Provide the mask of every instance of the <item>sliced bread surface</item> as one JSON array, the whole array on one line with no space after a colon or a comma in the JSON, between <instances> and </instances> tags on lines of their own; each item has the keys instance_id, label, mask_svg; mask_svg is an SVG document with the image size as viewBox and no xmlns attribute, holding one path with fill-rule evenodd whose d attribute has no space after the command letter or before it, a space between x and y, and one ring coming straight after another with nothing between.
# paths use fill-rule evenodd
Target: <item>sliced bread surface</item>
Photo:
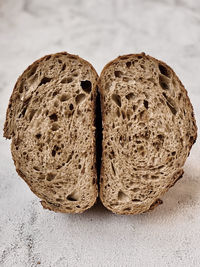
<instances>
[{"instance_id":1,"label":"sliced bread surface","mask_svg":"<svg viewBox=\"0 0 200 267\"><path fill-rule=\"evenodd\" d=\"M95 203L97 196L97 189L95 139L95 109L96 89L98 76L91 64L77 56L69 54L65 52L49 55L38 60L27 68L17 81L10 99L4 129L4 136L12 140L11 147L12 155L18 174L23 178L30 188L41 200L43 207L54 211L70 213L79 213L89 208Z\"/></svg>"},{"instance_id":2,"label":"sliced bread surface","mask_svg":"<svg viewBox=\"0 0 200 267\"><path fill-rule=\"evenodd\" d=\"M102 119L103 129L102 156L102 162L100 184L100 197L105 207L118 214L135 214L145 212L162 203L160 198L183 174L183 166L197 135L197 129L192 106L188 97L186 90L173 70L163 62L142 53L143 54L133 54L121 56L107 64L104 68L100 76L99 87L101 98Z\"/></svg>"}]
</instances>

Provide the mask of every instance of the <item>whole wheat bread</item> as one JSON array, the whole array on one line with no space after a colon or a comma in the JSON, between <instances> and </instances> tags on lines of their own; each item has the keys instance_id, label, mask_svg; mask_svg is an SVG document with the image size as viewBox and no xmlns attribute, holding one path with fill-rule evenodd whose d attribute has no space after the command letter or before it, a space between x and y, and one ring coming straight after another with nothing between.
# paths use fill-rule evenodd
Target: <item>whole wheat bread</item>
<instances>
[{"instance_id":1,"label":"whole wheat bread","mask_svg":"<svg viewBox=\"0 0 200 267\"><path fill-rule=\"evenodd\" d=\"M106 65L100 76L99 86L101 97L102 119L103 126L102 159L100 186L100 197L105 207L118 214L132 214L141 213L152 209L162 202L160 198L183 174L183 166L197 135L197 130L192 106L188 97L186 90L172 69L163 62L142 53L143 54L136 54L121 56Z\"/></svg>"},{"instance_id":2,"label":"whole wheat bread","mask_svg":"<svg viewBox=\"0 0 200 267\"><path fill-rule=\"evenodd\" d=\"M98 76L92 65L77 56L64 52L46 56L36 61L24 71L17 81L10 99L4 129L4 137L12 139L11 148L13 158L18 174L23 178L30 188L41 200L43 207L55 211L71 213L77 213L82 212L92 206L96 200L97 196L97 182L95 162L95 110L96 88Z\"/></svg>"}]
</instances>

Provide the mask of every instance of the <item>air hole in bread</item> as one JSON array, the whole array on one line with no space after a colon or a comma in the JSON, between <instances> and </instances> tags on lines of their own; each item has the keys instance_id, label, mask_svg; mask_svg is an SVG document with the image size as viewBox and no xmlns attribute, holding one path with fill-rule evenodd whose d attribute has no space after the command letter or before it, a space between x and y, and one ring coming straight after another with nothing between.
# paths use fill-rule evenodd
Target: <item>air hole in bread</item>
<instances>
[{"instance_id":1,"label":"air hole in bread","mask_svg":"<svg viewBox=\"0 0 200 267\"><path fill-rule=\"evenodd\" d=\"M158 152L160 148L161 147L161 143L159 142L153 142L153 145Z\"/></svg>"},{"instance_id":2,"label":"air hole in bread","mask_svg":"<svg viewBox=\"0 0 200 267\"><path fill-rule=\"evenodd\" d=\"M125 119L126 117L126 115L124 111L122 109L121 114L122 112L122 118Z\"/></svg>"},{"instance_id":3,"label":"air hole in bread","mask_svg":"<svg viewBox=\"0 0 200 267\"><path fill-rule=\"evenodd\" d=\"M136 105L133 105L133 108L132 108L134 112L136 111L137 107Z\"/></svg>"},{"instance_id":4,"label":"air hole in bread","mask_svg":"<svg viewBox=\"0 0 200 267\"><path fill-rule=\"evenodd\" d=\"M38 65L35 65L35 67L34 65L27 76L27 78L29 78L33 75L34 75L37 69Z\"/></svg>"},{"instance_id":5,"label":"air hole in bread","mask_svg":"<svg viewBox=\"0 0 200 267\"><path fill-rule=\"evenodd\" d=\"M145 101L143 102L144 104L144 106L147 110L148 108L148 104L149 104L147 100L143 100Z\"/></svg>"},{"instance_id":6,"label":"air hole in bread","mask_svg":"<svg viewBox=\"0 0 200 267\"><path fill-rule=\"evenodd\" d=\"M123 211L131 211L131 208L129 207L125 208L124 207Z\"/></svg>"},{"instance_id":7,"label":"air hole in bread","mask_svg":"<svg viewBox=\"0 0 200 267\"><path fill-rule=\"evenodd\" d=\"M74 108L73 104L72 103L69 105L69 109L72 111Z\"/></svg>"},{"instance_id":8,"label":"air hole in bread","mask_svg":"<svg viewBox=\"0 0 200 267\"><path fill-rule=\"evenodd\" d=\"M64 200L60 198L56 198L56 201L59 202L64 202Z\"/></svg>"},{"instance_id":9,"label":"air hole in bread","mask_svg":"<svg viewBox=\"0 0 200 267\"><path fill-rule=\"evenodd\" d=\"M72 77L66 77L68 78L63 78L61 81L62 84L69 83L71 83L73 81Z\"/></svg>"},{"instance_id":10,"label":"air hole in bread","mask_svg":"<svg viewBox=\"0 0 200 267\"><path fill-rule=\"evenodd\" d=\"M59 149L60 148L56 145L54 145L52 152L52 156L55 157L56 153Z\"/></svg>"},{"instance_id":11,"label":"air hole in bread","mask_svg":"<svg viewBox=\"0 0 200 267\"><path fill-rule=\"evenodd\" d=\"M63 63L62 60L58 59L58 61L61 65Z\"/></svg>"},{"instance_id":12,"label":"air hole in bread","mask_svg":"<svg viewBox=\"0 0 200 267\"><path fill-rule=\"evenodd\" d=\"M83 102L86 97L86 95L84 94L80 94L78 95L77 95L75 99L76 103L77 104L81 104L79 103Z\"/></svg>"},{"instance_id":13,"label":"air hole in bread","mask_svg":"<svg viewBox=\"0 0 200 267\"><path fill-rule=\"evenodd\" d=\"M49 82L53 79L48 77L43 77L39 85L37 86L40 86Z\"/></svg>"},{"instance_id":14,"label":"air hole in bread","mask_svg":"<svg viewBox=\"0 0 200 267\"><path fill-rule=\"evenodd\" d=\"M119 116L120 118L120 111L118 107L116 113L118 118Z\"/></svg>"},{"instance_id":15,"label":"air hole in bread","mask_svg":"<svg viewBox=\"0 0 200 267\"><path fill-rule=\"evenodd\" d=\"M119 78L122 77L123 73L120 71L115 71L114 73L115 77Z\"/></svg>"},{"instance_id":16,"label":"air hole in bread","mask_svg":"<svg viewBox=\"0 0 200 267\"><path fill-rule=\"evenodd\" d=\"M130 61L126 62L127 69L128 68L130 68L131 64L131 62Z\"/></svg>"},{"instance_id":17,"label":"air hole in bread","mask_svg":"<svg viewBox=\"0 0 200 267\"><path fill-rule=\"evenodd\" d=\"M128 100L129 100L134 98L134 94L132 93L130 93L125 96Z\"/></svg>"},{"instance_id":18,"label":"air hole in bread","mask_svg":"<svg viewBox=\"0 0 200 267\"><path fill-rule=\"evenodd\" d=\"M37 178L40 180L44 180L45 179L45 175L40 173L40 176Z\"/></svg>"},{"instance_id":19,"label":"air hole in bread","mask_svg":"<svg viewBox=\"0 0 200 267\"><path fill-rule=\"evenodd\" d=\"M144 150L144 148L145 147L141 146L138 148L138 152L139 150L140 152Z\"/></svg>"},{"instance_id":20,"label":"air hole in bread","mask_svg":"<svg viewBox=\"0 0 200 267\"><path fill-rule=\"evenodd\" d=\"M129 201L129 197L121 190L119 190L118 195L118 200L124 202Z\"/></svg>"},{"instance_id":21,"label":"air hole in bread","mask_svg":"<svg viewBox=\"0 0 200 267\"><path fill-rule=\"evenodd\" d=\"M46 56L46 57L45 61L49 60L51 57L51 55L50 55Z\"/></svg>"},{"instance_id":22,"label":"air hole in bread","mask_svg":"<svg viewBox=\"0 0 200 267\"><path fill-rule=\"evenodd\" d=\"M58 114L54 113L49 116L49 117L51 121L57 121L58 119L57 115Z\"/></svg>"},{"instance_id":23,"label":"air hole in bread","mask_svg":"<svg viewBox=\"0 0 200 267\"><path fill-rule=\"evenodd\" d=\"M159 179L159 176L153 175L152 174L151 179L155 180Z\"/></svg>"},{"instance_id":24,"label":"air hole in bread","mask_svg":"<svg viewBox=\"0 0 200 267\"><path fill-rule=\"evenodd\" d=\"M110 157L109 155L110 159L113 159L115 156L113 149L110 153Z\"/></svg>"},{"instance_id":25,"label":"air hole in bread","mask_svg":"<svg viewBox=\"0 0 200 267\"><path fill-rule=\"evenodd\" d=\"M132 113L129 109L127 112L127 119L130 120ZM129 126L130 126L130 125L129 124Z\"/></svg>"},{"instance_id":26,"label":"air hole in bread","mask_svg":"<svg viewBox=\"0 0 200 267\"><path fill-rule=\"evenodd\" d=\"M51 127L52 131L57 131L59 129L59 125L57 123L53 123L52 128Z\"/></svg>"},{"instance_id":27,"label":"air hole in bread","mask_svg":"<svg viewBox=\"0 0 200 267\"><path fill-rule=\"evenodd\" d=\"M113 164L111 161L111 165L114 176L116 176L116 172Z\"/></svg>"},{"instance_id":28,"label":"air hole in bread","mask_svg":"<svg viewBox=\"0 0 200 267\"><path fill-rule=\"evenodd\" d=\"M20 114L19 114L18 118L24 117L27 109L27 106L25 107L24 108Z\"/></svg>"},{"instance_id":29,"label":"air hole in bread","mask_svg":"<svg viewBox=\"0 0 200 267\"><path fill-rule=\"evenodd\" d=\"M34 136L38 139L42 138L41 137L41 134L39 133Z\"/></svg>"},{"instance_id":30,"label":"air hole in bread","mask_svg":"<svg viewBox=\"0 0 200 267\"><path fill-rule=\"evenodd\" d=\"M112 99L115 103L117 105L120 107L121 107L121 97L117 94L113 94L112 97Z\"/></svg>"},{"instance_id":31,"label":"air hole in bread","mask_svg":"<svg viewBox=\"0 0 200 267\"><path fill-rule=\"evenodd\" d=\"M74 151L72 151L68 158L66 162L67 163L71 160L74 154Z\"/></svg>"},{"instance_id":32,"label":"air hole in bread","mask_svg":"<svg viewBox=\"0 0 200 267\"><path fill-rule=\"evenodd\" d=\"M164 65L160 64L158 65L159 67L160 73L164 75L169 78L171 77L171 73Z\"/></svg>"},{"instance_id":33,"label":"air hole in bread","mask_svg":"<svg viewBox=\"0 0 200 267\"><path fill-rule=\"evenodd\" d=\"M58 165L56 168L57 170L62 168L62 165Z\"/></svg>"},{"instance_id":34,"label":"air hole in bread","mask_svg":"<svg viewBox=\"0 0 200 267\"><path fill-rule=\"evenodd\" d=\"M175 114L176 116L177 110L175 109L176 108L172 106L170 102L167 101L167 104L174 116Z\"/></svg>"},{"instance_id":35,"label":"air hole in bread","mask_svg":"<svg viewBox=\"0 0 200 267\"><path fill-rule=\"evenodd\" d=\"M39 167L35 166L33 166L33 169L37 171L40 171Z\"/></svg>"},{"instance_id":36,"label":"air hole in bread","mask_svg":"<svg viewBox=\"0 0 200 267\"><path fill-rule=\"evenodd\" d=\"M78 77L78 72L74 72L72 75L75 77Z\"/></svg>"},{"instance_id":37,"label":"air hole in bread","mask_svg":"<svg viewBox=\"0 0 200 267\"><path fill-rule=\"evenodd\" d=\"M138 203L142 201L139 199L135 199L137 198L133 199L132 198L132 202Z\"/></svg>"},{"instance_id":38,"label":"air hole in bread","mask_svg":"<svg viewBox=\"0 0 200 267\"><path fill-rule=\"evenodd\" d=\"M176 155L176 151L174 151L171 153L173 157L174 156Z\"/></svg>"},{"instance_id":39,"label":"air hole in bread","mask_svg":"<svg viewBox=\"0 0 200 267\"><path fill-rule=\"evenodd\" d=\"M167 101L166 100L167 105L170 109L173 115L176 115L177 112L174 101L164 93L163 94L163 95Z\"/></svg>"},{"instance_id":40,"label":"air hole in bread","mask_svg":"<svg viewBox=\"0 0 200 267\"><path fill-rule=\"evenodd\" d=\"M60 98L60 101L63 102L68 100L69 98L69 96L67 94L63 93Z\"/></svg>"},{"instance_id":41,"label":"air hole in bread","mask_svg":"<svg viewBox=\"0 0 200 267\"><path fill-rule=\"evenodd\" d=\"M64 63L62 67L61 71L64 71L66 68L66 64Z\"/></svg>"},{"instance_id":42,"label":"air hole in bread","mask_svg":"<svg viewBox=\"0 0 200 267\"><path fill-rule=\"evenodd\" d=\"M164 140L164 136L160 134L156 136L158 137L158 139L162 141Z\"/></svg>"},{"instance_id":43,"label":"air hole in bread","mask_svg":"<svg viewBox=\"0 0 200 267\"><path fill-rule=\"evenodd\" d=\"M131 191L136 193L137 192L141 190L138 188L132 188Z\"/></svg>"},{"instance_id":44,"label":"air hole in bread","mask_svg":"<svg viewBox=\"0 0 200 267\"><path fill-rule=\"evenodd\" d=\"M146 112L144 110L139 113L140 120L143 120L145 118Z\"/></svg>"},{"instance_id":45,"label":"air hole in bread","mask_svg":"<svg viewBox=\"0 0 200 267\"><path fill-rule=\"evenodd\" d=\"M81 171L81 174L84 174L85 172L85 164L84 164Z\"/></svg>"},{"instance_id":46,"label":"air hole in bread","mask_svg":"<svg viewBox=\"0 0 200 267\"><path fill-rule=\"evenodd\" d=\"M54 91L52 95L53 97L57 95L58 93L58 91Z\"/></svg>"},{"instance_id":47,"label":"air hole in bread","mask_svg":"<svg viewBox=\"0 0 200 267\"><path fill-rule=\"evenodd\" d=\"M127 77L123 77L123 81L126 82L130 81L131 80Z\"/></svg>"},{"instance_id":48,"label":"air hole in bread","mask_svg":"<svg viewBox=\"0 0 200 267\"><path fill-rule=\"evenodd\" d=\"M23 93L24 85L24 81L21 81L19 88L19 93Z\"/></svg>"},{"instance_id":49,"label":"air hole in bread","mask_svg":"<svg viewBox=\"0 0 200 267\"><path fill-rule=\"evenodd\" d=\"M46 177L47 181L52 181L56 176L56 174L51 172L47 174L47 179Z\"/></svg>"},{"instance_id":50,"label":"air hole in bread","mask_svg":"<svg viewBox=\"0 0 200 267\"><path fill-rule=\"evenodd\" d=\"M32 109L31 110L29 114L29 121L31 121L34 116L36 112L36 110Z\"/></svg>"},{"instance_id":51,"label":"air hole in bread","mask_svg":"<svg viewBox=\"0 0 200 267\"><path fill-rule=\"evenodd\" d=\"M161 75L159 75L159 83L162 89L165 90L169 90L170 86L169 87L169 82L168 78L165 77Z\"/></svg>"},{"instance_id":52,"label":"air hole in bread","mask_svg":"<svg viewBox=\"0 0 200 267\"><path fill-rule=\"evenodd\" d=\"M84 80L86 81L81 81L81 84L80 84L83 90L84 91L89 94L91 92L92 86L90 81L88 80Z\"/></svg>"},{"instance_id":53,"label":"air hole in bread","mask_svg":"<svg viewBox=\"0 0 200 267\"><path fill-rule=\"evenodd\" d=\"M66 199L70 201L78 201L79 197L78 193L75 191L74 192L69 195L68 195Z\"/></svg>"},{"instance_id":54,"label":"air hole in bread","mask_svg":"<svg viewBox=\"0 0 200 267\"><path fill-rule=\"evenodd\" d=\"M156 85L158 84L156 83L155 82L155 81L153 77L149 78L147 80L155 84ZM149 90L149 87L148 88Z\"/></svg>"}]
</instances>

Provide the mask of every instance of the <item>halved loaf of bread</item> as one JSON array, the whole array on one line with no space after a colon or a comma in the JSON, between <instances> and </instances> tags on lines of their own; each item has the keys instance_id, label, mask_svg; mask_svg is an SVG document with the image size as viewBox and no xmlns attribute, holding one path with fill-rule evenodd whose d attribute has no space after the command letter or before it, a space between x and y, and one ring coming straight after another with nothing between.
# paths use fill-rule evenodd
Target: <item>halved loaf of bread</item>
<instances>
[{"instance_id":1,"label":"halved loaf of bread","mask_svg":"<svg viewBox=\"0 0 200 267\"><path fill-rule=\"evenodd\" d=\"M104 205L109 209L115 213L122 214L132 214L141 213L152 209L157 205L161 203L160 197L182 176L184 163L197 136L197 130L192 106L188 97L186 90L172 69L163 62L142 53L143 54L121 56L106 65L100 76L99 86L101 97L102 119L103 126L102 159L100 186L100 197Z\"/></svg>"},{"instance_id":2,"label":"halved loaf of bread","mask_svg":"<svg viewBox=\"0 0 200 267\"><path fill-rule=\"evenodd\" d=\"M43 207L54 211L70 213L79 213L89 208L95 203L97 196L97 189L95 141L95 109L96 89L98 76L91 64L77 56L64 52L46 56L40 59L27 68L17 81L10 99L4 130L4 136L12 140L11 149L17 172L23 178L30 188L41 200Z\"/></svg>"}]
</instances>

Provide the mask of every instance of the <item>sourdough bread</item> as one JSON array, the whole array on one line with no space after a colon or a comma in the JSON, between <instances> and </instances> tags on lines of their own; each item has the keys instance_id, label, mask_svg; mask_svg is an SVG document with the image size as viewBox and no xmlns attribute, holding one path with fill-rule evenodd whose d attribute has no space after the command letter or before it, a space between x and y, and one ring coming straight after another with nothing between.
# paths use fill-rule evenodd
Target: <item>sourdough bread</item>
<instances>
[{"instance_id":1,"label":"sourdough bread","mask_svg":"<svg viewBox=\"0 0 200 267\"><path fill-rule=\"evenodd\" d=\"M100 75L99 88L101 96L102 121L103 125L102 158L101 176L100 183L100 197L105 207L118 214L133 214L145 212L162 203L160 198L183 174L183 166L197 135L197 130L192 106L188 97L186 90L173 70L163 62L142 53L143 54L129 55L121 56L107 64Z\"/></svg>"},{"instance_id":2,"label":"sourdough bread","mask_svg":"<svg viewBox=\"0 0 200 267\"><path fill-rule=\"evenodd\" d=\"M24 71L17 81L10 99L4 129L4 137L12 139L11 148L13 158L18 174L23 178L30 188L41 200L43 207L54 211L70 213L79 213L89 208L95 203L97 196L97 190L95 138L95 109L96 89L98 76L92 65L77 56L64 52L46 56L36 61Z\"/></svg>"}]
</instances>

